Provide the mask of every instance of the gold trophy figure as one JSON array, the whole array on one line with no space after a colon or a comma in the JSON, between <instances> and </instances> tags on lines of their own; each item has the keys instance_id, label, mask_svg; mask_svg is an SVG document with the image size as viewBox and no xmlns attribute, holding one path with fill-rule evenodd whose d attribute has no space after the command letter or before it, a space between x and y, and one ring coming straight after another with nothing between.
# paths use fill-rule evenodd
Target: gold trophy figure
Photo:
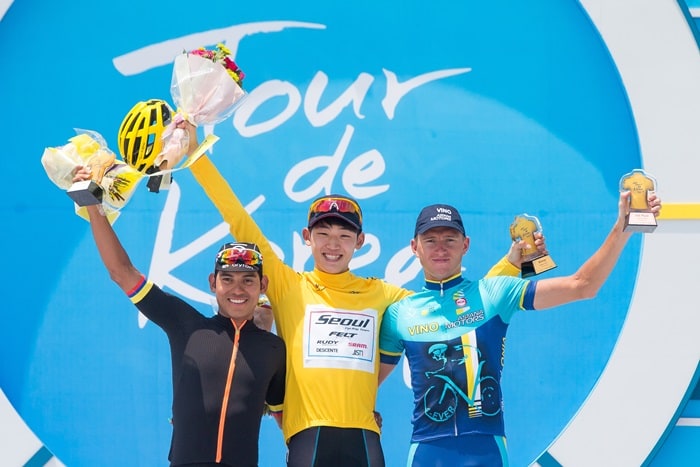
<instances>
[{"instance_id":1,"label":"gold trophy figure","mask_svg":"<svg viewBox=\"0 0 700 467\"><path fill-rule=\"evenodd\" d=\"M521 269L521 277L528 277L548 271L556 267L556 265L550 256L539 252L535 245L534 233L542 233L542 227L537 217L526 214L517 215L510 227L510 233L513 241L524 241L529 245L522 251L523 259Z\"/></svg>"},{"instance_id":2,"label":"gold trophy figure","mask_svg":"<svg viewBox=\"0 0 700 467\"><path fill-rule=\"evenodd\" d=\"M74 200L78 206L85 206L101 204L103 200L103 189L100 185L107 170L114 165L116 158L115 153L103 148L98 148L92 156L88 157L86 166L91 170L91 179L73 183L66 193Z\"/></svg>"},{"instance_id":3,"label":"gold trophy figure","mask_svg":"<svg viewBox=\"0 0 700 467\"><path fill-rule=\"evenodd\" d=\"M648 195L656 191L656 180L642 169L634 169L633 171L623 176L620 181L620 191L630 191L630 197L629 212L626 217L625 222L624 231L651 233L656 229L657 225L656 219L648 204Z\"/></svg>"}]
</instances>

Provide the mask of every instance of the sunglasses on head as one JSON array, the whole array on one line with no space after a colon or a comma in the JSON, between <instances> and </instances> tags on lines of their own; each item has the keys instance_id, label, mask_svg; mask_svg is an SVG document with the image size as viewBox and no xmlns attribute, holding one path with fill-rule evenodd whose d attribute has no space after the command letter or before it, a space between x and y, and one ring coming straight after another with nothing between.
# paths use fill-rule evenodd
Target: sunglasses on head
<instances>
[{"instance_id":1,"label":"sunglasses on head","mask_svg":"<svg viewBox=\"0 0 700 467\"><path fill-rule=\"evenodd\" d=\"M324 198L321 198L313 202L309 210L310 214L319 214L333 212L349 213L357 215L361 224L362 221L362 213L358 204L354 201L348 198L334 197L328 197Z\"/></svg>"},{"instance_id":2,"label":"sunglasses on head","mask_svg":"<svg viewBox=\"0 0 700 467\"><path fill-rule=\"evenodd\" d=\"M216 257L216 262L221 265L225 265L242 264L255 267L262 264L262 255L260 252L250 249L238 247L232 247L220 251Z\"/></svg>"}]
</instances>

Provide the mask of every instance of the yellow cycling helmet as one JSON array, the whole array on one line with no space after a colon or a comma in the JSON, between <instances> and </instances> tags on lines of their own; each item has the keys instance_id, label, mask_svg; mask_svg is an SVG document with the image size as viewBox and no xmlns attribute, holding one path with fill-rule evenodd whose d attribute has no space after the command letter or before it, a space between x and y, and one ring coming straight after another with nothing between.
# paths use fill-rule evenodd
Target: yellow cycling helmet
<instances>
[{"instance_id":1,"label":"yellow cycling helmet","mask_svg":"<svg viewBox=\"0 0 700 467\"><path fill-rule=\"evenodd\" d=\"M130 166L143 173L151 173L156 170L153 166L156 158L160 153L163 147L162 135L166 127L170 122L173 111L165 101L158 99L151 99L146 101L138 102L127 114L121 124L118 135L118 147L123 160Z\"/></svg>"}]
</instances>

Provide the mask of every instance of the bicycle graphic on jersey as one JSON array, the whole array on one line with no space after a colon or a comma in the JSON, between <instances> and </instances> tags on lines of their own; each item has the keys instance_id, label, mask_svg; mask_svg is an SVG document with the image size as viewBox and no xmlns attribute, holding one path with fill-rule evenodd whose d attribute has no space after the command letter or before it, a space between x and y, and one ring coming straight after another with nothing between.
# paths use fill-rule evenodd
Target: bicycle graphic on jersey
<instances>
[{"instance_id":1,"label":"bicycle graphic on jersey","mask_svg":"<svg viewBox=\"0 0 700 467\"><path fill-rule=\"evenodd\" d=\"M448 345L443 343L431 345L428 352L434 360L442 362L442 367L434 371L425 371L426 378L437 378L441 383L431 385L423 395L424 413L432 420L438 422L445 422L455 415L460 398L468 405L469 417L486 416L496 416L501 410L498 381L492 376L480 376L484 362L481 358L481 353L478 348L470 345L465 346L459 345L454 346L455 350L462 351L466 348L465 357L451 360L463 366L468 358L468 352L475 351L478 361L471 392L468 396L450 377L439 373L443 371L447 365L448 361L447 355Z\"/></svg>"}]
</instances>

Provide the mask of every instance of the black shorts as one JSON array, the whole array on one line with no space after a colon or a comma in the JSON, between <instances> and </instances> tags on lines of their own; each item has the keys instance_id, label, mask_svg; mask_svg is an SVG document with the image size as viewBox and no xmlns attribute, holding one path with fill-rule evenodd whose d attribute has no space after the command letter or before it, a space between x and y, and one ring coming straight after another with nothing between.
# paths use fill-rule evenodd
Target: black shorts
<instances>
[{"instance_id":1,"label":"black shorts","mask_svg":"<svg viewBox=\"0 0 700 467\"><path fill-rule=\"evenodd\" d=\"M351 428L341 428L324 426L308 428L294 435L288 442L287 467L384 467L385 463L378 433L370 430Z\"/></svg>"}]
</instances>

